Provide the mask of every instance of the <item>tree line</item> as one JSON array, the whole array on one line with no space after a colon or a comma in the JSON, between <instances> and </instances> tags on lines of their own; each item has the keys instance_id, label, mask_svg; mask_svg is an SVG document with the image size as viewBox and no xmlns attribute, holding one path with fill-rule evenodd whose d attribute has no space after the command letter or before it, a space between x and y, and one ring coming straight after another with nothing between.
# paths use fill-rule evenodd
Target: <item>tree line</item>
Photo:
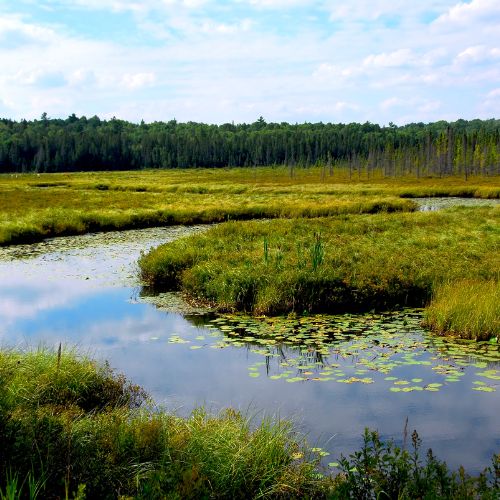
<instances>
[{"instance_id":1,"label":"tree line","mask_svg":"<svg viewBox=\"0 0 500 500\"><path fill-rule=\"evenodd\" d=\"M347 166L352 175L369 175L379 170L386 176L412 175L500 175L500 120L459 120L454 122L414 123L402 126L352 123L347 124L315 123L292 124L284 123L268 123L261 117L253 123L212 125L192 122L180 123L175 121L136 124L117 119L102 120L96 116L89 118L72 115L65 119L49 119L45 112L40 119L31 121L0 119L0 173L13 172L46 172L112 170L130 170L152 168L231 167L270 165L287 165L292 175L296 167L321 166L325 173L332 173L336 166Z\"/></svg>"}]
</instances>

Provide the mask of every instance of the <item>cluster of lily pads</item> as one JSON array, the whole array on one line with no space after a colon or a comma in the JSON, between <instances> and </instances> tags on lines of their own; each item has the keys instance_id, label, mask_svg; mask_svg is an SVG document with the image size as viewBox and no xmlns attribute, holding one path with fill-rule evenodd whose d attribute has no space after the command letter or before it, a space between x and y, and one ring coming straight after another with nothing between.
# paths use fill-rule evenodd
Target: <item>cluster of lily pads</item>
<instances>
[{"instance_id":1,"label":"cluster of lily pads","mask_svg":"<svg viewBox=\"0 0 500 500\"><path fill-rule=\"evenodd\" d=\"M173 334L168 342L189 344L190 349L212 348L221 349L231 347L246 348L254 354L265 358L248 366L249 377L257 378L264 374L271 380L282 380L288 383L301 382L334 382L342 384L372 384L376 381L392 382L388 384L390 392L401 393L424 391L437 392L451 384L461 381L465 375L473 370L477 380L472 381L472 389L479 392L495 392L500 384L500 352L498 343L478 342L461 342L438 338L429 334L421 328L422 312L419 308L405 311L382 314L350 315L325 315L277 317L250 317L239 315L223 315L208 321L206 334L187 339ZM400 375L415 366L421 367L421 375L406 379Z\"/></svg>"}]
</instances>

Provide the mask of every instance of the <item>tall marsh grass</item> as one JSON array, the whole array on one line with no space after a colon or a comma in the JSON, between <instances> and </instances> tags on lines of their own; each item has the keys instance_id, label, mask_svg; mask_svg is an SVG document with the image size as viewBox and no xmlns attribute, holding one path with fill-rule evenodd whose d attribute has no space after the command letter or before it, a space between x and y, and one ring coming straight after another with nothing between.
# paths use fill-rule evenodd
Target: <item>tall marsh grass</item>
<instances>
[{"instance_id":1,"label":"tall marsh grass","mask_svg":"<svg viewBox=\"0 0 500 500\"><path fill-rule=\"evenodd\" d=\"M142 390L113 373L109 367L64 350L59 355L43 350L25 353L0 350L0 494L6 498L24 498L36 493L41 498L168 498L230 498L323 496L326 487L316 474L317 462L293 458L299 452L302 457L304 444L294 432L289 422L264 418L260 423L233 410L211 415L200 409L185 419L154 407Z\"/></svg>"},{"instance_id":2,"label":"tall marsh grass","mask_svg":"<svg viewBox=\"0 0 500 500\"><path fill-rule=\"evenodd\" d=\"M500 339L500 282L495 280L480 281L476 280L461 280L441 285L435 290L434 296L425 313L425 324L434 331L443 335L451 335L463 338L481 340L487 340L491 338Z\"/></svg>"},{"instance_id":3,"label":"tall marsh grass","mask_svg":"<svg viewBox=\"0 0 500 500\"><path fill-rule=\"evenodd\" d=\"M319 460L287 421L265 418L260 423L230 408L214 416L201 409L195 410L189 417L183 418L154 407L141 390L114 374L109 367L64 350L59 354L41 350L23 353L3 350L0 355L0 498L11 500L25 498L69 498L81 500L88 498L186 499L209 498L372 498L383 491L395 494L389 498L418 498L408 493L415 490L421 498L498 498L498 458L494 457L493 467L477 478L467 476L462 469L458 475L449 471L445 464L432 457L422 464L416 447L413 455L381 441L375 431L365 431L364 449L340 460L341 473L333 477L320 467Z\"/></svg>"}]
</instances>

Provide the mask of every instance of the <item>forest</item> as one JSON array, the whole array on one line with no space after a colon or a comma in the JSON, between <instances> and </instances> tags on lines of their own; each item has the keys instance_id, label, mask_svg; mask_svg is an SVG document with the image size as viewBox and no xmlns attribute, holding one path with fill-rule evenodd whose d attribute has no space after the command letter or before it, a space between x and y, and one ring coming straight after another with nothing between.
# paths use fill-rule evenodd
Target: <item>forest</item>
<instances>
[{"instance_id":1,"label":"forest","mask_svg":"<svg viewBox=\"0 0 500 500\"><path fill-rule=\"evenodd\" d=\"M118 119L102 120L96 116L89 118L72 115L65 119L51 119L44 113L38 121L0 119L0 173L120 170L134 170L150 168L231 167L286 165L293 177L295 167L321 166L325 175L337 166L348 167L350 175L370 177L371 173L380 172L385 176L414 175L418 177L429 175L437 176L460 175L466 179L473 175L498 175L500 171L500 120L496 119L429 123L414 123L402 126L382 126L370 123L358 124L306 123L300 124L268 123L261 117L252 124L231 124L213 125L193 122L181 123L174 121L135 124Z\"/></svg>"}]
</instances>

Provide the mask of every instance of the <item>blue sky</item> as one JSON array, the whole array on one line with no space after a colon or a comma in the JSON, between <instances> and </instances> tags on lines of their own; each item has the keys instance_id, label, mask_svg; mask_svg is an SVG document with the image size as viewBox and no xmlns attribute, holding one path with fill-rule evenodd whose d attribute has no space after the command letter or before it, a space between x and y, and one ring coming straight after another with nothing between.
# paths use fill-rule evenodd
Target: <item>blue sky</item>
<instances>
[{"instance_id":1,"label":"blue sky","mask_svg":"<svg viewBox=\"0 0 500 500\"><path fill-rule=\"evenodd\" d=\"M500 0L418 0L232 0L2 0L0 8L0 117L36 119L45 111L51 117L66 117L72 114L109 118L114 116L136 122L161 120L200 121L211 123L254 122L261 114L267 121L310 122L361 122L390 123L500 117Z\"/></svg>"}]
</instances>

